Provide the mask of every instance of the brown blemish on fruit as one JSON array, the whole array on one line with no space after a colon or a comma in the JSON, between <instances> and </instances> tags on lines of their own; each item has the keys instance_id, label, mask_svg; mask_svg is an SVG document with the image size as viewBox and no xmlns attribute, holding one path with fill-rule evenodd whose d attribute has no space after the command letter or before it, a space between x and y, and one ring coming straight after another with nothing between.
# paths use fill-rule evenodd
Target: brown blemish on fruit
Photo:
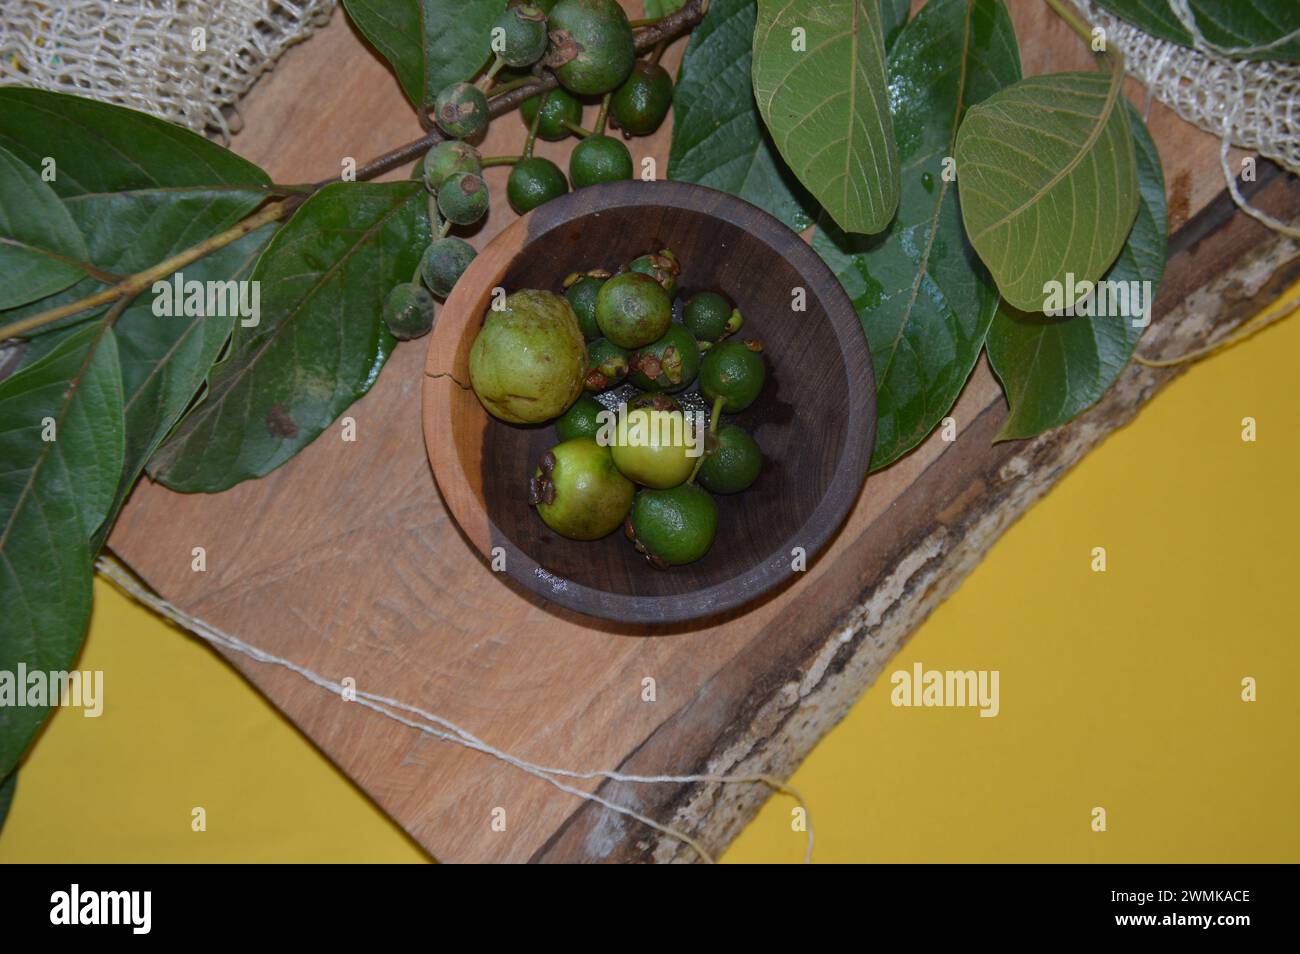
<instances>
[{"instance_id":1,"label":"brown blemish on fruit","mask_svg":"<svg viewBox=\"0 0 1300 954\"><path fill-rule=\"evenodd\" d=\"M544 64L551 69L556 69L575 59L582 52L583 48L566 30L556 30L549 33L550 41L550 46L544 60Z\"/></svg>"},{"instance_id":2,"label":"brown blemish on fruit","mask_svg":"<svg viewBox=\"0 0 1300 954\"><path fill-rule=\"evenodd\" d=\"M637 370L643 373L649 378L653 380L659 376L661 372L661 364L659 359L653 355L645 354L637 357L635 360Z\"/></svg>"}]
</instances>

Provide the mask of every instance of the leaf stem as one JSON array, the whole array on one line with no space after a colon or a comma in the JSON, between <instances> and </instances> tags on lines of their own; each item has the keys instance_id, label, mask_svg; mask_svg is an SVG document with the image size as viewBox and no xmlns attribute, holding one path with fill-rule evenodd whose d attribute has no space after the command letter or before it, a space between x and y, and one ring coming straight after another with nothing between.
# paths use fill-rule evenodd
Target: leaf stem
<instances>
[{"instance_id":1,"label":"leaf stem","mask_svg":"<svg viewBox=\"0 0 1300 954\"><path fill-rule=\"evenodd\" d=\"M275 202L223 232L209 238L143 271L130 276L103 290L73 302L33 315L0 328L0 341L25 334L58 320L122 298L131 298L185 266L239 239L262 226L279 220L299 205L301 200L294 198Z\"/></svg>"},{"instance_id":2,"label":"leaf stem","mask_svg":"<svg viewBox=\"0 0 1300 954\"><path fill-rule=\"evenodd\" d=\"M1090 28L1075 14L1068 9L1061 0L1045 0L1049 7L1077 33L1090 46L1093 38Z\"/></svg>"}]
</instances>

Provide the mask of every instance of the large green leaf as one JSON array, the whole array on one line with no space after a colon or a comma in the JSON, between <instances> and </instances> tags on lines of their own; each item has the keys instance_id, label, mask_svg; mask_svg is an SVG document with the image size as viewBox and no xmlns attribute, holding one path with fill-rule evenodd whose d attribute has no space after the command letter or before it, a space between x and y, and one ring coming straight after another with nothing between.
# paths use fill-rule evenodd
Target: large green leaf
<instances>
[{"instance_id":1,"label":"large green leaf","mask_svg":"<svg viewBox=\"0 0 1300 954\"><path fill-rule=\"evenodd\" d=\"M265 199L260 189L229 187L203 188L172 188L72 195L64 201L76 225L87 238L90 260L101 268L119 274L131 274L150 267L236 224ZM104 313L107 305L66 318L40 329L29 345L22 363L30 364L59 343L53 336ZM86 278L65 291L4 314L6 322L85 297L103 286L92 278Z\"/></svg>"},{"instance_id":2,"label":"large green leaf","mask_svg":"<svg viewBox=\"0 0 1300 954\"><path fill-rule=\"evenodd\" d=\"M11 807L15 793L18 773L16 769L0 782L0 833L2 831Z\"/></svg>"},{"instance_id":3,"label":"large green leaf","mask_svg":"<svg viewBox=\"0 0 1300 954\"><path fill-rule=\"evenodd\" d=\"M206 382L209 370L229 337L238 316L226 308L209 315L158 316L153 310L157 297L150 291L138 296L115 320L124 391L125 453L122 475L104 526L92 541L92 552L106 538L112 522L149 459ZM195 189L160 193L148 190L133 194L141 204L152 207L160 196L169 196L181 210L198 213L191 221L198 229L142 231L121 254L153 261L162 261L193 243L221 231L242 217L239 200L231 193ZM191 264L165 280L173 288L178 273L183 284L248 280L256 260L277 227L267 226ZM81 329L66 327L30 340L18 367L30 366ZM109 201L99 196L69 201L81 213L88 213L92 204ZM110 220L96 235L111 236L115 231Z\"/></svg>"},{"instance_id":4,"label":"large green leaf","mask_svg":"<svg viewBox=\"0 0 1300 954\"><path fill-rule=\"evenodd\" d=\"M137 189L203 185L267 186L271 182L261 169L220 146L184 128L129 109L69 95L19 87L0 87L0 144L34 170L43 171L47 159L53 161L54 177L50 184L61 197Z\"/></svg>"},{"instance_id":5,"label":"large green leaf","mask_svg":"<svg viewBox=\"0 0 1300 954\"><path fill-rule=\"evenodd\" d=\"M892 128L879 0L758 0L758 18L754 34L753 86L759 111L783 159L841 229L851 233L877 233L887 226L897 207L899 194L898 158Z\"/></svg>"},{"instance_id":6,"label":"large green leaf","mask_svg":"<svg viewBox=\"0 0 1300 954\"><path fill-rule=\"evenodd\" d=\"M244 319L224 308L222 313L159 318L154 312L154 295L138 297L116 320L123 387L125 440L124 470L104 525L92 539L92 552L107 538L112 523L154 452L183 416L204 385L234 326ZM269 224L187 267L167 280L173 283L178 273L184 282L241 282L249 279L258 258L278 228Z\"/></svg>"},{"instance_id":7,"label":"large green leaf","mask_svg":"<svg viewBox=\"0 0 1300 954\"><path fill-rule=\"evenodd\" d=\"M69 669L80 645L90 611L92 569L88 540L110 510L123 460L122 388L114 333L102 322L80 329L41 361L0 382L0 608L0 672L16 673L20 662L30 670L57 671ZM12 770L49 706L6 706L0 706L0 777Z\"/></svg>"},{"instance_id":8,"label":"large green leaf","mask_svg":"<svg viewBox=\"0 0 1300 954\"><path fill-rule=\"evenodd\" d=\"M154 456L149 472L174 490L211 493L274 470L320 434L346 408L369 389L395 343L381 321L382 302L394 284L409 281L430 238L426 197L420 182L335 183L309 199L274 237L255 268L251 279L260 283L262 321L255 329L236 328L232 354L213 370L206 397L185 419Z\"/></svg>"},{"instance_id":9,"label":"large green leaf","mask_svg":"<svg viewBox=\"0 0 1300 954\"><path fill-rule=\"evenodd\" d=\"M674 95L672 142L668 170L668 178L701 184L737 195L765 210L798 232L813 223L815 204L778 155L758 113L751 84L752 44L757 11L753 0L713 0L706 15L694 29L682 63Z\"/></svg>"},{"instance_id":10,"label":"large green leaf","mask_svg":"<svg viewBox=\"0 0 1300 954\"><path fill-rule=\"evenodd\" d=\"M908 20L910 9L910 0L880 0L882 23L882 31L886 52L891 52Z\"/></svg>"},{"instance_id":11,"label":"large green leaf","mask_svg":"<svg viewBox=\"0 0 1300 954\"><path fill-rule=\"evenodd\" d=\"M873 237L848 236L828 222L821 222L812 244L836 274L854 302L870 343L877 388L877 434L871 467L884 467L921 442L951 407L977 361L998 302L997 290L964 235L955 187L943 173L962 114L969 107L1021 78L1014 26L1001 0L932 0L902 31L890 56L893 117L903 173L898 213L885 234Z\"/></svg>"},{"instance_id":12,"label":"large green leaf","mask_svg":"<svg viewBox=\"0 0 1300 954\"><path fill-rule=\"evenodd\" d=\"M1300 60L1300 4L1293 0L1189 0L1188 8L1203 39L1216 49L1237 58L1252 60ZM1176 14L1168 0L1096 0L1099 6L1155 36L1189 47L1194 46L1193 37Z\"/></svg>"},{"instance_id":13,"label":"large green leaf","mask_svg":"<svg viewBox=\"0 0 1300 954\"><path fill-rule=\"evenodd\" d=\"M37 173L0 146L0 276L0 309L7 309L58 292L84 277L86 271L79 265L87 259L87 252L82 235L55 193Z\"/></svg>"},{"instance_id":14,"label":"large green leaf","mask_svg":"<svg viewBox=\"0 0 1300 954\"><path fill-rule=\"evenodd\" d=\"M417 108L430 105L440 90L450 83L470 79L484 64L490 54L490 29L495 19L505 8L506 0L344 0L344 6L353 23L392 67L404 92Z\"/></svg>"},{"instance_id":15,"label":"large green leaf","mask_svg":"<svg viewBox=\"0 0 1300 954\"><path fill-rule=\"evenodd\" d=\"M1003 304L988 334L987 347L990 361L1006 392L1011 410L998 439L1031 437L1065 422L1095 403L1111 386L1129 360L1149 318L1117 314L1087 316L1055 317L1019 312ZM1149 282L1148 308L1159 287L1166 259L1167 212L1164 181L1159 155L1137 111L1126 103L1133 132L1141 200L1137 215L1122 252L1102 280L1114 283Z\"/></svg>"},{"instance_id":16,"label":"large green leaf","mask_svg":"<svg viewBox=\"0 0 1300 954\"><path fill-rule=\"evenodd\" d=\"M1020 310L1035 311L1042 309L1049 282L1097 281L1115 260L1131 228L1139 201L1128 111L1117 107L1122 100L1121 77L1093 71L1029 77L1003 90L969 111L958 133L955 152L962 214L968 236L993 276L1004 299Z\"/></svg>"},{"instance_id":17,"label":"large green leaf","mask_svg":"<svg viewBox=\"0 0 1300 954\"><path fill-rule=\"evenodd\" d=\"M135 111L74 96L18 87L0 87L0 144L35 172L53 172L52 190L69 202L69 211L89 246L89 261L100 268L120 273L157 263L142 253L157 244L157 237L140 230L177 229L176 239L201 232L208 219L200 213L200 200L185 196L175 205L160 194L153 199L123 199L126 194L205 186L212 196L228 191L232 203L255 201L270 192L270 180L261 169L220 146L184 128ZM91 278L84 278L70 288L0 315L2 324L87 296L103 286ZM44 333L103 314L101 308L40 329ZM197 213L195 221L185 222L186 209ZM223 201L214 215L227 208ZM106 226L113 231L97 235Z\"/></svg>"}]
</instances>

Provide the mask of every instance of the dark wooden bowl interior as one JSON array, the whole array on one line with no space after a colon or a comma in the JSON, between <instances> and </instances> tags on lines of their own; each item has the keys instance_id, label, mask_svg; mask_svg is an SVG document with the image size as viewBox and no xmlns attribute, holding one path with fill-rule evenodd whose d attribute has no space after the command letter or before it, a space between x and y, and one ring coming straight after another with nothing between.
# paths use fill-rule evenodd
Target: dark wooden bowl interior
<instances>
[{"instance_id":1,"label":"dark wooden bowl interior","mask_svg":"<svg viewBox=\"0 0 1300 954\"><path fill-rule=\"evenodd\" d=\"M649 566L619 531L597 542L574 542L551 532L526 501L526 482L540 456L558 441L553 425L521 427L487 419L478 452L479 494L496 543L507 550L507 572L534 590L580 611L635 623L690 619L737 606L790 578L793 548L802 547L810 560L839 526L858 493L867 468L874 428L874 388L866 342L850 303L833 276L798 236L756 208L722 193L680 183L622 183L583 190L542 207L529 217L526 242L496 281L507 289L536 288L560 291L565 275L596 267L616 270L640 254L672 248L682 263L680 294L712 288L732 298L746 321L738 337L759 339L768 368L767 385L755 404L722 422L739 424L757 440L766 460L756 485L739 495L716 495L719 528L711 551L696 563L662 572ZM797 288L806 290L806 311L792 310ZM471 340L481 323L481 314L466 324Z\"/></svg>"}]
</instances>

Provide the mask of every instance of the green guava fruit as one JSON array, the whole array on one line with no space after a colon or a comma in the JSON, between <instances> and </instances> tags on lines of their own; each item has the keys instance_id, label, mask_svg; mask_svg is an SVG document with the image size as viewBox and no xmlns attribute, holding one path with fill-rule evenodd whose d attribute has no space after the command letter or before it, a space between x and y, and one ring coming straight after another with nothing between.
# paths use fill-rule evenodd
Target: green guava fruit
<instances>
[{"instance_id":1,"label":"green guava fruit","mask_svg":"<svg viewBox=\"0 0 1300 954\"><path fill-rule=\"evenodd\" d=\"M572 309L563 297L544 290L522 290L508 296L501 311L491 308L471 349L469 363L471 384L482 405L496 418L512 423L541 423L561 415L582 392L587 366L585 343Z\"/></svg>"}]
</instances>

